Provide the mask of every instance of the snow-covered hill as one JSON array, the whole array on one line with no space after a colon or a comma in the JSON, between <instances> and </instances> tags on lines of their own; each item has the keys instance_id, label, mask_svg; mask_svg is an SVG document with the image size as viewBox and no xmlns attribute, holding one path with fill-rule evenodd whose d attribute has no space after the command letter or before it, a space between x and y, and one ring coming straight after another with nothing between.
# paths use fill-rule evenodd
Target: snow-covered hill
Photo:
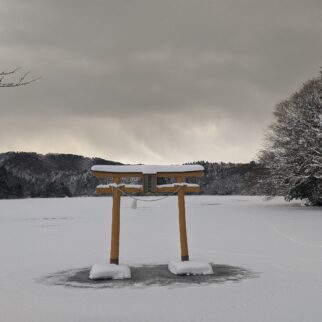
<instances>
[{"instance_id":1,"label":"snow-covered hill","mask_svg":"<svg viewBox=\"0 0 322 322\"><path fill-rule=\"evenodd\" d=\"M93 165L100 164L110 165L121 164L121 163L99 158L89 158L77 155L67 154L48 154L44 155L35 153L25 152L9 152L0 154L0 199L22 198L35 197L45 197L86 196L93 195L98 182L91 174L90 169ZM205 174L200 181L202 194L209 194L230 195L234 194L251 195L264 194L259 184L263 174L264 170L262 166L253 162L244 164L222 163L214 163L201 161L197 163L204 166L205 170Z\"/></svg>"},{"instance_id":2,"label":"snow-covered hill","mask_svg":"<svg viewBox=\"0 0 322 322\"><path fill-rule=\"evenodd\" d=\"M77 155L67 154L48 154L44 155L35 153L25 152L9 152L0 154L0 199L35 197L54 197L77 196L93 195L98 181L91 175L90 170L91 166L98 164L103 164L112 165L120 163L98 158L89 158Z\"/></svg>"}]
</instances>

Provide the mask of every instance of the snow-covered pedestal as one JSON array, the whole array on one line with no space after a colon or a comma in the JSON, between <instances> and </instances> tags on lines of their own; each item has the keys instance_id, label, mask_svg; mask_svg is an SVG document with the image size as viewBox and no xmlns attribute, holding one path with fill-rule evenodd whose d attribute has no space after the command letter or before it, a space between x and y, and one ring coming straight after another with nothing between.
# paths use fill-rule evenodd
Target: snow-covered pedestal
<instances>
[{"instance_id":1,"label":"snow-covered pedestal","mask_svg":"<svg viewBox=\"0 0 322 322\"><path fill-rule=\"evenodd\" d=\"M201 262L195 261L173 261L169 263L168 268L170 272L176 275L206 275L213 274L213 270L211 265L208 263Z\"/></svg>"},{"instance_id":2,"label":"snow-covered pedestal","mask_svg":"<svg viewBox=\"0 0 322 322\"><path fill-rule=\"evenodd\" d=\"M89 278L94 280L99 279L124 279L131 278L131 272L129 266L125 265L107 264L97 264L93 265L90 271Z\"/></svg>"}]
</instances>

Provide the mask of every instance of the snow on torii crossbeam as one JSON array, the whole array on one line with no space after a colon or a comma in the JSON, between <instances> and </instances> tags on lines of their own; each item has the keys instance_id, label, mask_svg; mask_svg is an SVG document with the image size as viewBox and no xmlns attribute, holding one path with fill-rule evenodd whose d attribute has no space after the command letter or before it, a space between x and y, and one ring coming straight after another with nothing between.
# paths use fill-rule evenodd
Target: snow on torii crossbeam
<instances>
[{"instance_id":1,"label":"snow on torii crossbeam","mask_svg":"<svg viewBox=\"0 0 322 322\"><path fill-rule=\"evenodd\" d=\"M184 198L185 192L200 192L200 186L196 184L188 184L183 180L187 177L198 177L203 176L204 168L199 165L128 165L123 166L97 165L91 168L93 175L98 178L113 178L113 184L99 185L96 189L96 194L113 194L112 219L111 249L110 258L110 264L119 264L119 247L120 225L120 200L122 191L127 194L136 193L178 193L179 221L181 252L181 261L188 261L189 259L185 214L185 200ZM121 179L131 177L141 178L143 185L121 184ZM175 178L176 182L172 184L157 185L157 178Z\"/></svg>"}]
</instances>

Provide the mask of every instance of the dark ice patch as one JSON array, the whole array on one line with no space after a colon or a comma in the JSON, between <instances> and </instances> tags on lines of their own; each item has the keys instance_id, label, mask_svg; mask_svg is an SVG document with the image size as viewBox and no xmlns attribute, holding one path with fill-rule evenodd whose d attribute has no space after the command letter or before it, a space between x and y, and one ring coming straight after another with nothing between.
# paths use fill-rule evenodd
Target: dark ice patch
<instances>
[{"instance_id":1,"label":"dark ice patch","mask_svg":"<svg viewBox=\"0 0 322 322\"><path fill-rule=\"evenodd\" d=\"M125 287L144 288L152 286L166 286L173 287L197 285L205 285L217 283L223 283L229 281L233 281L237 282L241 280L258 277L259 274L244 268L234 266L215 264L211 264L213 268L214 274L210 275L199 275L195 276L191 275L186 275L178 276L171 273L168 269L168 265L164 264L159 265L130 266L132 279L116 280L93 280L89 279L89 274L90 268L75 269L58 272L40 279L39 281L46 284L55 285L60 285L68 287L81 288L121 288Z\"/></svg>"}]
</instances>

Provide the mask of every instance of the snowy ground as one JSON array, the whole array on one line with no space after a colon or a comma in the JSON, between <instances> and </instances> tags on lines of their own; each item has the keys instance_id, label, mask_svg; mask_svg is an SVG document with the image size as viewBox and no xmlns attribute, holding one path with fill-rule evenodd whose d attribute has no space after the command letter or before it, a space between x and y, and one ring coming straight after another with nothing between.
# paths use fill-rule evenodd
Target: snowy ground
<instances>
[{"instance_id":1,"label":"snowy ground","mask_svg":"<svg viewBox=\"0 0 322 322\"><path fill-rule=\"evenodd\" d=\"M132 285L117 288L71 287L46 283L47 277L65 271L86 269L94 263L104 262L108 256L109 248L111 198L36 199L0 201L0 322L19 321L44 322L59 321L145 321L150 322L159 321L225 321L293 321L322 321L322 209L301 207L299 203L286 204L281 198L266 202L257 197L245 197L193 196L186 199L188 232L191 259L243 268L256 274L251 278L207 284L164 284L139 287ZM144 264L165 264L180 257L176 198L172 197L156 203L139 203L136 210L130 208L131 200L127 198L122 199L121 254L120 261L131 265Z\"/></svg>"}]
</instances>

